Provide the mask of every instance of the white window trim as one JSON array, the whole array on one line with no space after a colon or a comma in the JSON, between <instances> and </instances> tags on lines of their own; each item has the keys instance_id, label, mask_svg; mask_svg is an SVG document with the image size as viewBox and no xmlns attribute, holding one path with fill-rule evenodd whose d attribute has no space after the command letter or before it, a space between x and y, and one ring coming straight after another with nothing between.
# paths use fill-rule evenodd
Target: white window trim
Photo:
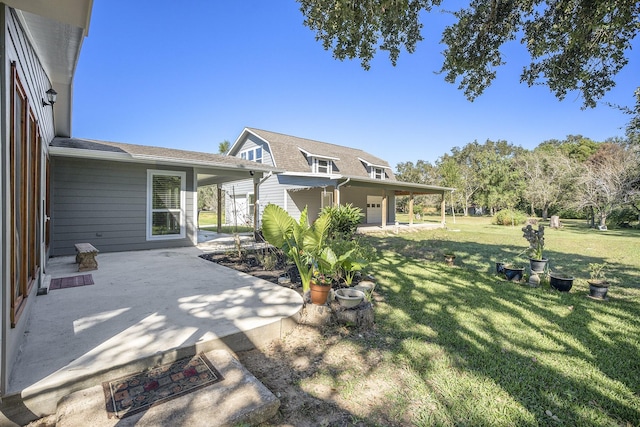
<instances>
[{"instance_id":1,"label":"white window trim","mask_svg":"<svg viewBox=\"0 0 640 427\"><path fill-rule=\"evenodd\" d=\"M312 160L312 171L314 174L331 175L333 172L333 163L332 159L320 157L313 157ZM326 161L327 163L327 172L319 172L318 169L318 162L321 161Z\"/></svg>"},{"instance_id":2,"label":"white window trim","mask_svg":"<svg viewBox=\"0 0 640 427\"><path fill-rule=\"evenodd\" d=\"M376 166L371 166L371 173L370 177L373 179L385 180L385 168ZM380 171L380 178L376 178L377 172Z\"/></svg>"},{"instance_id":3,"label":"white window trim","mask_svg":"<svg viewBox=\"0 0 640 427\"><path fill-rule=\"evenodd\" d=\"M186 213L186 172L165 170L155 170L147 169L147 180L146 233L146 239L151 241L162 240L169 240L182 239L186 237L185 217ZM180 193L180 209L178 210L180 214L180 234L162 235L154 236L152 233L152 217L153 211L152 206L152 189L153 175L176 176L180 177L181 184Z\"/></svg>"},{"instance_id":4,"label":"white window trim","mask_svg":"<svg viewBox=\"0 0 640 427\"><path fill-rule=\"evenodd\" d=\"M240 158L245 160L249 160L249 156L248 152L254 152L253 157L255 158L251 161L262 164L264 163L264 148L260 146L256 146L251 148L243 150L238 154L240 154ZM257 159L256 153L259 148L261 151L260 162L259 162L255 159Z\"/></svg>"}]
</instances>

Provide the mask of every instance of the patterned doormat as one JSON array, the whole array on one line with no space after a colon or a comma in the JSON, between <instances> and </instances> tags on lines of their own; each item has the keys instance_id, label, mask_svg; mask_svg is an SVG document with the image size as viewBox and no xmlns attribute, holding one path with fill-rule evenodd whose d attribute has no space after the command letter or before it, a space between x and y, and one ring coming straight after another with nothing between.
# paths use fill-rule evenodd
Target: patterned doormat
<instances>
[{"instance_id":1,"label":"patterned doormat","mask_svg":"<svg viewBox=\"0 0 640 427\"><path fill-rule=\"evenodd\" d=\"M53 290L60 289L83 286L88 285L93 285L94 283L93 279L91 274L86 274L84 275L78 275L74 276L51 279L49 290Z\"/></svg>"},{"instance_id":2,"label":"patterned doormat","mask_svg":"<svg viewBox=\"0 0 640 427\"><path fill-rule=\"evenodd\" d=\"M123 418L148 409L154 406L223 380L224 378L203 353L191 357L183 358L169 364L161 365L146 371L102 383L104 392L107 412L109 418Z\"/></svg>"}]
</instances>

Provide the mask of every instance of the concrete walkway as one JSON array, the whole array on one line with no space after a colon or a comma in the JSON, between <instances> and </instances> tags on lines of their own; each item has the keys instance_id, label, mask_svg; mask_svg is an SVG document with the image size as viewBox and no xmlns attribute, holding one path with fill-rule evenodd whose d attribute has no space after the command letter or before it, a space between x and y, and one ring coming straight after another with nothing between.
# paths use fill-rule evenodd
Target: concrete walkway
<instances>
[{"instance_id":1,"label":"concrete walkway","mask_svg":"<svg viewBox=\"0 0 640 427\"><path fill-rule=\"evenodd\" d=\"M82 274L92 274L95 285L55 290L35 298L18 360L1 406L3 415L15 423L24 424L30 420L56 412L56 406L62 397L111 379L202 351L221 349L237 351L253 348L281 336L295 325L304 301L296 292L199 258L201 250L192 247L188 248L98 254L99 269L78 274L74 257L50 258L46 273L53 278ZM7 422L0 414L0 426Z\"/></svg>"}]
</instances>

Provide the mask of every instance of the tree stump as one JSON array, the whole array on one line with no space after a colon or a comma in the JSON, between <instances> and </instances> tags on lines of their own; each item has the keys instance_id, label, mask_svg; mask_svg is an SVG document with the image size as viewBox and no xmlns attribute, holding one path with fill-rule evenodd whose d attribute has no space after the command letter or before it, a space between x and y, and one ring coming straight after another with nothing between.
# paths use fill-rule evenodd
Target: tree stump
<instances>
[{"instance_id":1,"label":"tree stump","mask_svg":"<svg viewBox=\"0 0 640 427\"><path fill-rule=\"evenodd\" d=\"M560 221L559 216L555 215L552 215L550 219L550 227L553 228L560 228Z\"/></svg>"},{"instance_id":2,"label":"tree stump","mask_svg":"<svg viewBox=\"0 0 640 427\"><path fill-rule=\"evenodd\" d=\"M329 325L332 321L333 312L329 305L316 305L306 301L302 310L300 319L298 323L314 326L324 326Z\"/></svg>"},{"instance_id":3,"label":"tree stump","mask_svg":"<svg viewBox=\"0 0 640 427\"><path fill-rule=\"evenodd\" d=\"M335 314L336 320L339 324L343 324L360 328L369 329L373 327L374 323L374 313L372 304L366 301L355 307L351 308L345 308L336 303L331 304Z\"/></svg>"},{"instance_id":4,"label":"tree stump","mask_svg":"<svg viewBox=\"0 0 640 427\"><path fill-rule=\"evenodd\" d=\"M371 329L374 324L374 313L372 304L366 301L355 307L351 308L345 308L336 302L332 302L326 305L318 305L305 301L305 305L301 313L299 323L318 327L327 326L333 323L367 329Z\"/></svg>"}]
</instances>

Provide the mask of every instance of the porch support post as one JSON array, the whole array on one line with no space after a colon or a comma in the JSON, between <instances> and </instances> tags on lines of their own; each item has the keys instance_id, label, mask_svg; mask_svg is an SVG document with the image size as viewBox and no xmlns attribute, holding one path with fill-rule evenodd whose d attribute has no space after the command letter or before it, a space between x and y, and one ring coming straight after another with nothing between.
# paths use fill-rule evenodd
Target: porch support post
<instances>
[{"instance_id":1,"label":"porch support post","mask_svg":"<svg viewBox=\"0 0 640 427\"><path fill-rule=\"evenodd\" d=\"M219 183L217 186L217 233L221 233L222 219L221 221L222 215L222 189Z\"/></svg>"},{"instance_id":2,"label":"porch support post","mask_svg":"<svg viewBox=\"0 0 640 427\"><path fill-rule=\"evenodd\" d=\"M336 206L340 206L340 188L336 185L334 188L334 205Z\"/></svg>"},{"instance_id":3,"label":"porch support post","mask_svg":"<svg viewBox=\"0 0 640 427\"><path fill-rule=\"evenodd\" d=\"M413 225L414 217L414 196L413 192L410 193L409 206L409 224L410 226Z\"/></svg>"},{"instance_id":4,"label":"porch support post","mask_svg":"<svg viewBox=\"0 0 640 427\"><path fill-rule=\"evenodd\" d=\"M441 206L441 223L443 227L446 225L445 212L445 193L446 193L443 189L442 193Z\"/></svg>"},{"instance_id":5,"label":"porch support post","mask_svg":"<svg viewBox=\"0 0 640 427\"><path fill-rule=\"evenodd\" d=\"M258 217L259 211L259 178L255 176L253 180L254 194L253 219L253 226L254 236L258 229L259 219Z\"/></svg>"},{"instance_id":6,"label":"porch support post","mask_svg":"<svg viewBox=\"0 0 640 427\"><path fill-rule=\"evenodd\" d=\"M386 228L387 220L387 210L388 200L387 195L385 190L383 190L382 195L382 224L381 224L383 229Z\"/></svg>"}]
</instances>

